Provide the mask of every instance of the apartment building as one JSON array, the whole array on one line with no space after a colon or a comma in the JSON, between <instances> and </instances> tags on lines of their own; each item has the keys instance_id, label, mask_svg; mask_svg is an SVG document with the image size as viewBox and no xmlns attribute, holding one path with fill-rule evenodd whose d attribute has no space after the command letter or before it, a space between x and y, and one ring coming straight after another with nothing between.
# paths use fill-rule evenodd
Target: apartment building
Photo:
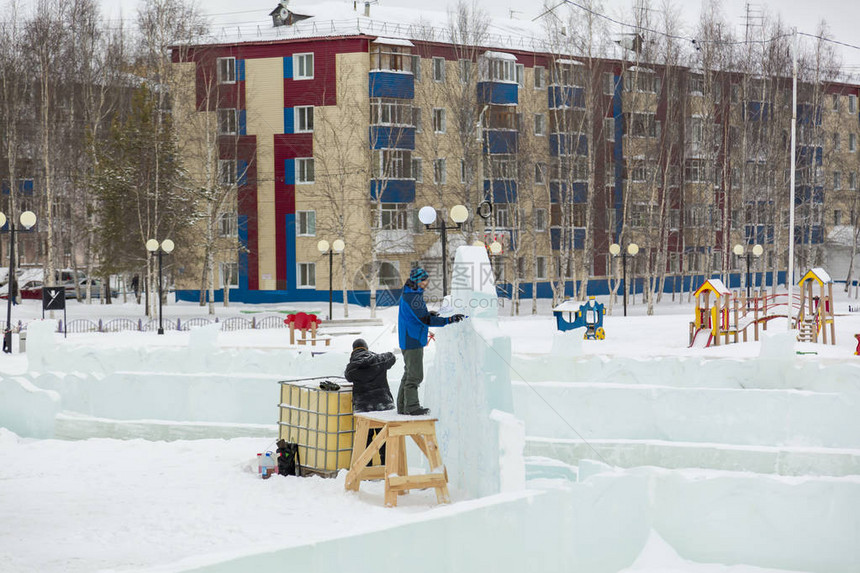
<instances>
[{"instance_id":1,"label":"apartment building","mask_svg":"<svg viewBox=\"0 0 860 573\"><path fill-rule=\"evenodd\" d=\"M375 25L364 13L346 25L285 6L272 17L281 24L274 35L175 48L172 59L196 85L194 109L214 117L219 129L219 179L234 190L234 198L224 203L222 236L236 247L219 252L219 287L227 285L233 301L268 302L327 300L331 287L335 300L369 304L376 268L378 304L391 304L414 263L430 267L438 278L442 269L440 225L446 226L449 262L458 244L487 245L500 290L510 295L549 297L563 285L568 296L587 279L587 294L603 294L615 287L621 272L608 247L613 243L641 247L628 268L640 291L648 281L666 291L686 289L715 273L736 286L743 278L732 246L761 244L765 253L757 263L759 285L784 279L788 234L788 147L790 78L754 79L735 73L708 74L699 70L614 59L590 60L527 43L491 38L483 45L446 41L418 26ZM830 84L804 91L798 106L796 244L810 264L819 264L830 229L856 224L860 85ZM418 220L417 212L426 205L439 213L430 230ZM470 216L460 228L448 217L451 208L463 204ZM199 285L186 279L178 296L197 301ZM201 85L207 77L217 78L217 97L205 97ZM344 241L343 252L319 252L319 242Z\"/></svg>"}]
</instances>

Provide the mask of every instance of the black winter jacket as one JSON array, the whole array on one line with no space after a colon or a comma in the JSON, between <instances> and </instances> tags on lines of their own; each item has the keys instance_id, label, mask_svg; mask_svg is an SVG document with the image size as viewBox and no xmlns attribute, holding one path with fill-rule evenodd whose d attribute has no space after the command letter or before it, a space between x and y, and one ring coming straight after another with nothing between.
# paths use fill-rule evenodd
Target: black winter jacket
<instances>
[{"instance_id":1,"label":"black winter jacket","mask_svg":"<svg viewBox=\"0 0 860 573\"><path fill-rule=\"evenodd\" d=\"M363 412L387 410L395 407L387 380L387 370L393 366L396 360L395 356L389 352L378 354L362 348L358 348L353 351L344 373L345 379L353 384L353 411L358 412Z\"/></svg>"}]
</instances>

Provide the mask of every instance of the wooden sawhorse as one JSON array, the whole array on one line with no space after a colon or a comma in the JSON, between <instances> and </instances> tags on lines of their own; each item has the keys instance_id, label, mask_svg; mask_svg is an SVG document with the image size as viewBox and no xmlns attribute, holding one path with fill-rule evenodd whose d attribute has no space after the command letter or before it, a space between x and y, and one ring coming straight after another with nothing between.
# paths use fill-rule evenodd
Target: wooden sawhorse
<instances>
[{"instance_id":1,"label":"wooden sawhorse","mask_svg":"<svg viewBox=\"0 0 860 573\"><path fill-rule=\"evenodd\" d=\"M436 439L435 426L437 419L429 416L414 416L400 415L393 411L354 413L356 427L350 468L345 481L346 490L358 491L362 480L385 479L384 501L387 507L397 506L397 496L406 493L411 489L435 488L438 503L450 503L447 481L447 471L443 464ZM430 462L431 473L409 475L406 456L406 436L410 436ZM386 445L385 466L366 466L380 450L381 445ZM366 445L370 429L380 429L371 443Z\"/></svg>"}]
</instances>

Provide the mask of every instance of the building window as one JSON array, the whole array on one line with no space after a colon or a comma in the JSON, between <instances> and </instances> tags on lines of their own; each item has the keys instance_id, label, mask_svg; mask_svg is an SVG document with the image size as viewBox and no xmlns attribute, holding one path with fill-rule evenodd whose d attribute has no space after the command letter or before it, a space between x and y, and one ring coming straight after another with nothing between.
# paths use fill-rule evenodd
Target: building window
<instances>
[{"instance_id":1,"label":"building window","mask_svg":"<svg viewBox=\"0 0 860 573\"><path fill-rule=\"evenodd\" d=\"M740 84L732 84L730 90L730 97L731 103L739 103L740 99Z\"/></svg>"},{"instance_id":2,"label":"building window","mask_svg":"<svg viewBox=\"0 0 860 573\"><path fill-rule=\"evenodd\" d=\"M417 133L422 133L423 129L422 128L422 122L421 109L417 107L413 107L413 124Z\"/></svg>"},{"instance_id":3,"label":"building window","mask_svg":"<svg viewBox=\"0 0 860 573\"><path fill-rule=\"evenodd\" d=\"M534 182L538 185L544 185L546 182L546 177L547 167L546 163L535 163L535 177Z\"/></svg>"},{"instance_id":4,"label":"building window","mask_svg":"<svg viewBox=\"0 0 860 573\"><path fill-rule=\"evenodd\" d=\"M412 173L414 180L418 183L423 183L423 161L421 158L413 157L412 162Z\"/></svg>"},{"instance_id":5,"label":"building window","mask_svg":"<svg viewBox=\"0 0 860 573\"><path fill-rule=\"evenodd\" d=\"M615 141L615 117L609 118L604 118L603 123L604 134L604 138L609 141Z\"/></svg>"},{"instance_id":6,"label":"building window","mask_svg":"<svg viewBox=\"0 0 860 573\"><path fill-rule=\"evenodd\" d=\"M295 132L313 132L314 128L314 106L302 106L295 108Z\"/></svg>"},{"instance_id":7,"label":"building window","mask_svg":"<svg viewBox=\"0 0 860 573\"><path fill-rule=\"evenodd\" d=\"M515 71L516 81L519 86L524 86L524 64L515 64Z\"/></svg>"},{"instance_id":8,"label":"building window","mask_svg":"<svg viewBox=\"0 0 860 573\"><path fill-rule=\"evenodd\" d=\"M408 179L412 178L411 169L412 165L411 154L411 150L393 149L373 150L372 162L372 177L379 179Z\"/></svg>"},{"instance_id":9,"label":"building window","mask_svg":"<svg viewBox=\"0 0 860 573\"><path fill-rule=\"evenodd\" d=\"M223 213L219 215L218 224L218 234L222 237L235 237L237 234L237 230L238 222L236 213Z\"/></svg>"},{"instance_id":10,"label":"building window","mask_svg":"<svg viewBox=\"0 0 860 573\"><path fill-rule=\"evenodd\" d=\"M858 189L857 188L857 173L853 171L849 173L849 189L853 191Z\"/></svg>"},{"instance_id":11,"label":"building window","mask_svg":"<svg viewBox=\"0 0 860 573\"><path fill-rule=\"evenodd\" d=\"M229 288L238 288L239 285L238 280L238 263L234 262L221 262L219 266L220 283L222 287L226 286Z\"/></svg>"},{"instance_id":12,"label":"building window","mask_svg":"<svg viewBox=\"0 0 860 573\"><path fill-rule=\"evenodd\" d=\"M316 286L315 275L315 263L298 263L298 281L297 288L313 288Z\"/></svg>"},{"instance_id":13,"label":"building window","mask_svg":"<svg viewBox=\"0 0 860 573\"><path fill-rule=\"evenodd\" d=\"M238 130L238 125L237 110L233 108L229 108L225 109L217 109L218 133L222 135L235 135Z\"/></svg>"},{"instance_id":14,"label":"building window","mask_svg":"<svg viewBox=\"0 0 860 573\"><path fill-rule=\"evenodd\" d=\"M446 160L443 158L439 159L434 159L434 183L439 184L446 184Z\"/></svg>"},{"instance_id":15,"label":"building window","mask_svg":"<svg viewBox=\"0 0 860 573\"><path fill-rule=\"evenodd\" d=\"M842 224L842 211L840 210L834 210L833 217L834 225L838 225L837 226Z\"/></svg>"},{"instance_id":16,"label":"building window","mask_svg":"<svg viewBox=\"0 0 860 573\"><path fill-rule=\"evenodd\" d=\"M421 82L421 64L420 66L421 61L420 56L416 55L411 55L412 63L412 67L414 79L415 82Z\"/></svg>"},{"instance_id":17,"label":"building window","mask_svg":"<svg viewBox=\"0 0 860 573\"><path fill-rule=\"evenodd\" d=\"M436 82L445 82L445 59L438 57L432 58L433 72L433 80Z\"/></svg>"},{"instance_id":18,"label":"building window","mask_svg":"<svg viewBox=\"0 0 860 573\"><path fill-rule=\"evenodd\" d=\"M225 58L217 58L217 79L220 84L230 84L236 82L236 60L232 57Z\"/></svg>"},{"instance_id":19,"label":"building window","mask_svg":"<svg viewBox=\"0 0 860 573\"><path fill-rule=\"evenodd\" d=\"M849 112L853 114L857 112L857 96L852 94L848 96L849 108Z\"/></svg>"},{"instance_id":20,"label":"building window","mask_svg":"<svg viewBox=\"0 0 860 573\"><path fill-rule=\"evenodd\" d=\"M446 110L443 108L433 108L433 128L434 132L439 133L445 133L446 129Z\"/></svg>"},{"instance_id":21,"label":"building window","mask_svg":"<svg viewBox=\"0 0 860 573\"><path fill-rule=\"evenodd\" d=\"M833 141L833 147L834 151L840 151L841 147L841 140L840 135L838 132L834 132L832 137Z\"/></svg>"},{"instance_id":22,"label":"building window","mask_svg":"<svg viewBox=\"0 0 860 573\"><path fill-rule=\"evenodd\" d=\"M535 221L534 222L536 232L545 232L547 228L547 213L546 209L540 208L534 210Z\"/></svg>"},{"instance_id":23,"label":"building window","mask_svg":"<svg viewBox=\"0 0 860 573\"><path fill-rule=\"evenodd\" d=\"M832 94L832 110L833 112L837 112L839 111L839 107L840 99L838 94Z\"/></svg>"},{"instance_id":24,"label":"building window","mask_svg":"<svg viewBox=\"0 0 860 573\"><path fill-rule=\"evenodd\" d=\"M460 59L458 63L459 63L459 78L461 84L467 84L471 81L472 75L472 62L467 59Z\"/></svg>"},{"instance_id":25,"label":"building window","mask_svg":"<svg viewBox=\"0 0 860 573\"><path fill-rule=\"evenodd\" d=\"M833 174L833 189L836 190L841 190L842 186L841 179L841 172L839 171L834 171Z\"/></svg>"},{"instance_id":26,"label":"building window","mask_svg":"<svg viewBox=\"0 0 860 573\"><path fill-rule=\"evenodd\" d=\"M652 113L629 113L624 116L627 121L627 133L633 137L657 137L656 120L656 115Z\"/></svg>"},{"instance_id":27,"label":"building window","mask_svg":"<svg viewBox=\"0 0 860 573\"><path fill-rule=\"evenodd\" d=\"M470 179L470 170L467 161L464 159L460 159L460 182L464 184L468 183Z\"/></svg>"},{"instance_id":28,"label":"building window","mask_svg":"<svg viewBox=\"0 0 860 573\"><path fill-rule=\"evenodd\" d=\"M492 154L488 162L485 163L485 178L490 179L516 179L516 155L510 154Z\"/></svg>"},{"instance_id":29,"label":"building window","mask_svg":"<svg viewBox=\"0 0 860 573\"><path fill-rule=\"evenodd\" d=\"M370 123L373 125L397 125L412 126L415 119L415 113L410 102L398 99L388 98L372 98L370 101Z\"/></svg>"},{"instance_id":30,"label":"building window","mask_svg":"<svg viewBox=\"0 0 860 573\"><path fill-rule=\"evenodd\" d=\"M295 158L296 168L296 182L300 184L305 184L314 183L314 158Z\"/></svg>"},{"instance_id":31,"label":"building window","mask_svg":"<svg viewBox=\"0 0 860 573\"><path fill-rule=\"evenodd\" d=\"M481 58L481 75L483 80L495 82L508 82L512 83L516 82L516 63L514 59L498 58Z\"/></svg>"},{"instance_id":32,"label":"building window","mask_svg":"<svg viewBox=\"0 0 860 573\"><path fill-rule=\"evenodd\" d=\"M694 94L700 95L704 93L704 76L700 74L691 74L689 80L689 93Z\"/></svg>"},{"instance_id":33,"label":"building window","mask_svg":"<svg viewBox=\"0 0 860 573\"><path fill-rule=\"evenodd\" d=\"M649 70L635 69L630 68L624 75L624 81L625 91L633 91L651 93L658 93L660 88L660 78L655 74Z\"/></svg>"},{"instance_id":34,"label":"building window","mask_svg":"<svg viewBox=\"0 0 860 573\"><path fill-rule=\"evenodd\" d=\"M237 163L235 159L218 160L219 174L219 181L221 185L230 186L235 185L237 180Z\"/></svg>"},{"instance_id":35,"label":"building window","mask_svg":"<svg viewBox=\"0 0 860 573\"><path fill-rule=\"evenodd\" d=\"M315 211L312 210L296 211L296 232L297 236L315 236L315 230L316 222Z\"/></svg>"},{"instance_id":36,"label":"building window","mask_svg":"<svg viewBox=\"0 0 860 573\"><path fill-rule=\"evenodd\" d=\"M534 114L534 134L537 136L544 136L546 132L546 116L543 114Z\"/></svg>"},{"instance_id":37,"label":"building window","mask_svg":"<svg viewBox=\"0 0 860 573\"><path fill-rule=\"evenodd\" d=\"M613 95L615 91L615 85L616 87L615 79L615 75L611 72L605 72L603 75L603 91L605 95Z\"/></svg>"},{"instance_id":38,"label":"building window","mask_svg":"<svg viewBox=\"0 0 860 573\"><path fill-rule=\"evenodd\" d=\"M304 53L302 54L293 54L293 79L300 80L313 79L314 75L314 53Z\"/></svg>"},{"instance_id":39,"label":"building window","mask_svg":"<svg viewBox=\"0 0 860 573\"><path fill-rule=\"evenodd\" d=\"M542 280L547 279L547 257L541 256L537 256L536 260L535 279Z\"/></svg>"},{"instance_id":40,"label":"building window","mask_svg":"<svg viewBox=\"0 0 860 573\"><path fill-rule=\"evenodd\" d=\"M849 151L852 152L856 152L857 148L857 136L855 133L851 133L850 135L849 133Z\"/></svg>"},{"instance_id":41,"label":"building window","mask_svg":"<svg viewBox=\"0 0 860 573\"><path fill-rule=\"evenodd\" d=\"M375 225L380 224L379 229L384 230L409 230L410 212L409 203L383 203L373 207L378 210L378 217L374 216L373 220Z\"/></svg>"},{"instance_id":42,"label":"building window","mask_svg":"<svg viewBox=\"0 0 860 573\"><path fill-rule=\"evenodd\" d=\"M411 54L411 48L407 47L396 46L377 44L373 44L371 50L371 69L376 70L383 70L402 71L411 72L413 60Z\"/></svg>"},{"instance_id":43,"label":"building window","mask_svg":"<svg viewBox=\"0 0 860 573\"><path fill-rule=\"evenodd\" d=\"M534 89L545 89L546 85L545 68L541 66L534 66Z\"/></svg>"}]
</instances>

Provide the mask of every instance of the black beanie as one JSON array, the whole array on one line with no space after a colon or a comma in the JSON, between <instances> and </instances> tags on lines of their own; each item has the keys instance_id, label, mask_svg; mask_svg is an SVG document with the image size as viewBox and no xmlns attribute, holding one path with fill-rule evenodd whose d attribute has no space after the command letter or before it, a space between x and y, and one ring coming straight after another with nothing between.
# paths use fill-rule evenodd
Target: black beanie
<instances>
[{"instance_id":1,"label":"black beanie","mask_svg":"<svg viewBox=\"0 0 860 573\"><path fill-rule=\"evenodd\" d=\"M358 338L353 342L352 347L354 351L358 348L368 349L367 344L365 340L361 338Z\"/></svg>"}]
</instances>

